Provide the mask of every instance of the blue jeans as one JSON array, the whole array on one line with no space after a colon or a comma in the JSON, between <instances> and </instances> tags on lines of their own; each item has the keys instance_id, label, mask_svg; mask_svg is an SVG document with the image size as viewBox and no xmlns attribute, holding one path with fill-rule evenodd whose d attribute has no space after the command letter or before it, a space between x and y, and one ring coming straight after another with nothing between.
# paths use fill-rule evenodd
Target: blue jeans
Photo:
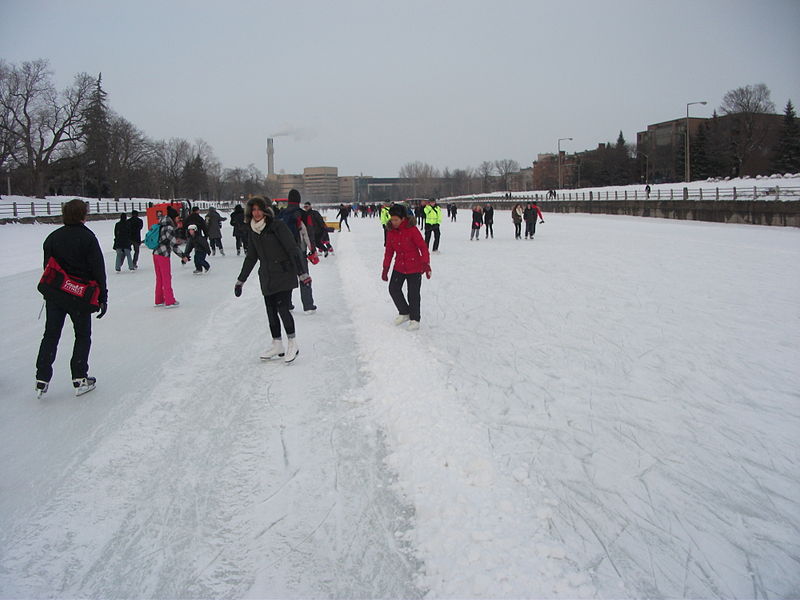
<instances>
[{"instance_id":1,"label":"blue jeans","mask_svg":"<svg viewBox=\"0 0 800 600\"><path fill-rule=\"evenodd\" d=\"M132 259L131 252L130 248L125 248L116 250L116 255L115 270L120 272L123 261L123 257L127 259L128 270L133 270L133 264Z\"/></svg>"},{"instance_id":2,"label":"blue jeans","mask_svg":"<svg viewBox=\"0 0 800 600\"><path fill-rule=\"evenodd\" d=\"M195 248L194 253L194 264L196 270L201 271L204 269L207 271L210 270L210 266L206 259L207 253L199 248Z\"/></svg>"}]
</instances>

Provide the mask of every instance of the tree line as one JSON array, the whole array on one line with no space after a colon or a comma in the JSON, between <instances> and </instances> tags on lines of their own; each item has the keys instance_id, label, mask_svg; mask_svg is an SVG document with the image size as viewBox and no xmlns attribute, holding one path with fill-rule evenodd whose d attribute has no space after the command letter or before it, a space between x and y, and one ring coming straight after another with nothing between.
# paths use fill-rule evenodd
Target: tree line
<instances>
[{"instance_id":1,"label":"tree line","mask_svg":"<svg viewBox=\"0 0 800 600\"><path fill-rule=\"evenodd\" d=\"M102 198L114 197L189 198L215 201L266 192L264 174L252 164L245 168L223 168L210 145L200 138L192 142L181 138L152 140L140 129L110 108L107 95L102 86L102 74L95 77L80 72L64 90L57 90L47 60L39 59L15 65L0 60L0 173L4 175L0 190L5 194L11 187L13 194L43 197L47 195L73 195Z\"/></svg>"}]
</instances>

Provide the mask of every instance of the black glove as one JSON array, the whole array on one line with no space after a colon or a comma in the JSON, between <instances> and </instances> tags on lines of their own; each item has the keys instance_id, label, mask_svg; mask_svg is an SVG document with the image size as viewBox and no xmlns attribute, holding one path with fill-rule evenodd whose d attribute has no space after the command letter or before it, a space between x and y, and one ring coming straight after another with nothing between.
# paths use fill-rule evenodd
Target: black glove
<instances>
[{"instance_id":1,"label":"black glove","mask_svg":"<svg viewBox=\"0 0 800 600\"><path fill-rule=\"evenodd\" d=\"M234 293L236 297L240 297L242 293L243 283L237 281L237 282L234 287Z\"/></svg>"},{"instance_id":2,"label":"black glove","mask_svg":"<svg viewBox=\"0 0 800 600\"><path fill-rule=\"evenodd\" d=\"M98 319L102 318L106 313L107 311L107 302L103 302L98 306L100 306L100 310L98 315L97 316Z\"/></svg>"}]
</instances>

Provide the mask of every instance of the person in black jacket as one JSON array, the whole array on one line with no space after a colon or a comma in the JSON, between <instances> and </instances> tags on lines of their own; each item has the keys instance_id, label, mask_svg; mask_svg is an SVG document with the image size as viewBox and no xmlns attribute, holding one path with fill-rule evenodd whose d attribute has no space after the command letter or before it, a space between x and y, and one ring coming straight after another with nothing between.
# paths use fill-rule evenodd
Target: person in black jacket
<instances>
[{"instance_id":1,"label":"person in black jacket","mask_svg":"<svg viewBox=\"0 0 800 600\"><path fill-rule=\"evenodd\" d=\"M126 213L121 213L119 221L116 223L114 231L114 239L113 248L116 252L115 272L120 272L123 261L123 258L127 259L128 269L132 271L135 269L131 255L131 232L129 224L127 222L127 217Z\"/></svg>"},{"instance_id":2,"label":"person in black jacket","mask_svg":"<svg viewBox=\"0 0 800 600\"><path fill-rule=\"evenodd\" d=\"M236 241L236 245L237 255L240 255L242 247L247 252L247 238L248 238L246 226L244 219L244 211L241 204L237 204L234 208L230 216L230 223L233 229L233 234Z\"/></svg>"},{"instance_id":3,"label":"person in black jacket","mask_svg":"<svg viewBox=\"0 0 800 600\"><path fill-rule=\"evenodd\" d=\"M235 296L241 296L243 286L256 264L260 263L258 275L267 313L270 331L273 341L272 346L260 357L265 360L284 355L286 364L292 362L299 352L295 338L295 324L290 310L292 290L298 287L298 278L301 285L309 285L311 278L303 268L295 241L288 226L274 215L272 208L267 205L267 200L256 196L248 201L246 219L249 229L248 247L241 271L237 279L234 289ZM281 333L281 322L288 338L288 345L284 353Z\"/></svg>"},{"instance_id":4,"label":"person in black jacket","mask_svg":"<svg viewBox=\"0 0 800 600\"><path fill-rule=\"evenodd\" d=\"M102 318L107 310L108 293L103 255L96 237L84 224L88 208L84 201L76 199L65 203L62 210L64 226L51 233L43 243L44 265L53 257L66 273L76 278L97 282L100 291L99 295L100 311L97 318ZM88 376L88 360L91 344L91 311L88 305L85 310L60 302L57 296L45 300L46 318L45 329L36 361L36 390L40 398L47 391L53 374L53 365L65 319L68 314L74 326L75 340L70 364L73 386L78 396L95 388L96 378Z\"/></svg>"},{"instance_id":5,"label":"person in black jacket","mask_svg":"<svg viewBox=\"0 0 800 600\"><path fill-rule=\"evenodd\" d=\"M493 239L493 217L494 209L491 204L486 204L484 208L483 215L483 219L485 227L485 237L489 239L490 235Z\"/></svg>"},{"instance_id":6,"label":"person in black jacket","mask_svg":"<svg viewBox=\"0 0 800 600\"><path fill-rule=\"evenodd\" d=\"M331 245L327 226L323 217L318 211L313 209L311 203L307 201L304 204L304 209L305 215L304 220L312 245L317 249L322 251L324 256L327 257L329 253L333 253L334 251Z\"/></svg>"},{"instance_id":7,"label":"person in black jacket","mask_svg":"<svg viewBox=\"0 0 800 600\"><path fill-rule=\"evenodd\" d=\"M199 207L193 205L190 215L184 220L183 224L184 228L188 228L188 226L194 224L195 224L204 237L208 238L208 228L205 219L201 216Z\"/></svg>"},{"instance_id":8,"label":"person in black jacket","mask_svg":"<svg viewBox=\"0 0 800 600\"><path fill-rule=\"evenodd\" d=\"M131 241L133 248L133 265L134 269L138 269L138 260L142 241L141 232L143 228L143 223L142 219L138 217L138 211L134 208L131 212L131 217L128 221L130 232Z\"/></svg>"},{"instance_id":9,"label":"person in black jacket","mask_svg":"<svg viewBox=\"0 0 800 600\"><path fill-rule=\"evenodd\" d=\"M194 263L195 267L194 274L201 274L210 270L210 265L206 259L211 252L209 244L205 237L200 232L196 224L192 224L187 227L187 242L182 254L181 261L184 264L190 260L192 250L194 250Z\"/></svg>"}]
</instances>

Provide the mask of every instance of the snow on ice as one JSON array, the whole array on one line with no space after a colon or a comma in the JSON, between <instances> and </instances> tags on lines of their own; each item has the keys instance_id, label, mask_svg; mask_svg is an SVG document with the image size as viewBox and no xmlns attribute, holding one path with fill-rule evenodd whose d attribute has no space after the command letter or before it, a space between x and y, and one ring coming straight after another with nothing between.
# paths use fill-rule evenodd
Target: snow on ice
<instances>
[{"instance_id":1,"label":"snow on ice","mask_svg":"<svg viewBox=\"0 0 800 600\"><path fill-rule=\"evenodd\" d=\"M43 400L34 399L34 361L43 328L35 285L41 270L41 241L56 225L0 226L0 298L4 307L0 423L0 597L298 597L443 598L796 597L800 592L800 245L800 230L594 215L546 215L534 241L514 240L509 212L496 212L494 239L470 242L467 218L443 224L441 254L432 256L433 277L422 284L422 328L414 333L393 325L395 312L380 276L382 234L377 220L351 218L352 231L333 235L336 253L312 268L317 314L295 313L301 353L293 365L263 364L257 354L270 344L263 301L254 279L237 300L231 290L241 264L226 226L226 257L213 257L210 274L199 277L173 259L174 287L182 306L173 312L153 308L153 266L144 247L139 272L109 273L109 314L94 326L90 372L99 379L96 391L75 399L67 375L72 332L65 326L51 389ZM98 235L110 266L113 220L88 223Z\"/></svg>"}]
</instances>

